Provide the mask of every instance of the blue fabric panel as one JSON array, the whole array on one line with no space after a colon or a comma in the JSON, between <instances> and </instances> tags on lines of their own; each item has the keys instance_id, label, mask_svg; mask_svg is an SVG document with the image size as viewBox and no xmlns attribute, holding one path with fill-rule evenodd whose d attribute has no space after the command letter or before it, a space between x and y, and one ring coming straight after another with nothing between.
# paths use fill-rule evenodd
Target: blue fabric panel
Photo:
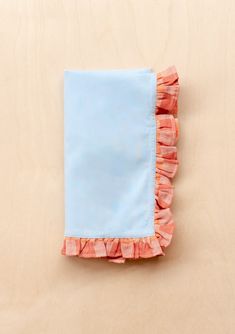
<instances>
[{"instance_id":1,"label":"blue fabric panel","mask_svg":"<svg viewBox=\"0 0 235 334\"><path fill-rule=\"evenodd\" d=\"M65 236L70 236L88 238L101 238L142 237L154 235L154 197L156 153L156 124L155 117L156 85L156 74L147 68L139 70L83 71L64 71L64 154L65 194Z\"/></svg>"}]
</instances>

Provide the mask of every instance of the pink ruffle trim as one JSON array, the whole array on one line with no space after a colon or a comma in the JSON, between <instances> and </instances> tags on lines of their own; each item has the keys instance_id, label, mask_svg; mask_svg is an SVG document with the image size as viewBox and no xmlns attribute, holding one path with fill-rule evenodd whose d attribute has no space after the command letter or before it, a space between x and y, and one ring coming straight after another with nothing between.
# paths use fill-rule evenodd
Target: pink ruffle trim
<instances>
[{"instance_id":1,"label":"pink ruffle trim","mask_svg":"<svg viewBox=\"0 0 235 334\"><path fill-rule=\"evenodd\" d=\"M177 116L178 106L178 98L179 90L178 75L175 67L173 66L157 74L157 94L156 113L157 135L156 183L155 194L155 233L152 237L136 238L87 238L65 237L61 253L68 256L78 256L84 258L106 258L110 261L118 263L123 263L127 259L131 259L148 258L160 255L164 255L164 249L170 244L174 228L174 224L170 208L173 195L173 188L171 181L177 170L178 165L176 144L179 132Z\"/></svg>"}]
</instances>

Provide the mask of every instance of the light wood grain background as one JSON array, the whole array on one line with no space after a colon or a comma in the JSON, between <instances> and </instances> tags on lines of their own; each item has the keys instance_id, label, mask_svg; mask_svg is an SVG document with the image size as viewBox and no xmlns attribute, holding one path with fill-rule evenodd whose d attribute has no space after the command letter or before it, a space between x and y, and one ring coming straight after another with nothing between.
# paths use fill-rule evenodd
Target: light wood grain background
<instances>
[{"instance_id":1,"label":"light wood grain background","mask_svg":"<svg viewBox=\"0 0 235 334\"><path fill-rule=\"evenodd\" d=\"M164 0L92 0L47 0L0 0L0 39L1 43L0 60L0 179L0 325L2 334L89 334L98 333L117 334L121 333L136 334L231 334L235 333L235 265L235 174L235 2L231 0L218 1L206 0ZM97 69L151 67L156 71L160 71L173 64L177 67L180 77L181 88L180 101L180 135L179 148L180 168L174 183L176 188L173 210L177 227L173 240L166 257L120 265L110 264L105 261L69 259L60 255L64 230L63 181L63 69Z\"/></svg>"}]
</instances>

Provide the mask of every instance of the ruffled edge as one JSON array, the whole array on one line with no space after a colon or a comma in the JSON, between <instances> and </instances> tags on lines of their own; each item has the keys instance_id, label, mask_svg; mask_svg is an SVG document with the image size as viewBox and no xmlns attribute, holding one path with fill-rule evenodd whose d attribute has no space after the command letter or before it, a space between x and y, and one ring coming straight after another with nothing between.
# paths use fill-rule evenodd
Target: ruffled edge
<instances>
[{"instance_id":1,"label":"ruffled edge","mask_svg":"<svg viewBox=\"0 0 235 334\"><path fill-rule=\"evenodd\" d=\"M160 255L164 255L164 249L170 244L175 226L170 209L173 196L173 187L170 180L174 177L177 170L178 164L176 144L179 133L179 129L177 117L179 88L178 75L175 67L171 66L164 71L157 73L157 91L156 112L155 110L157 129L156 175L155 200L155 219L154 223L155 229L155 233L153 236L141 238L87 238L65 237L61 251L61 255L76 256L84 258L106 258L110 261L118 263L123 263L127 259L131 259L148 258Z\"/></svg>"}]
</instances>

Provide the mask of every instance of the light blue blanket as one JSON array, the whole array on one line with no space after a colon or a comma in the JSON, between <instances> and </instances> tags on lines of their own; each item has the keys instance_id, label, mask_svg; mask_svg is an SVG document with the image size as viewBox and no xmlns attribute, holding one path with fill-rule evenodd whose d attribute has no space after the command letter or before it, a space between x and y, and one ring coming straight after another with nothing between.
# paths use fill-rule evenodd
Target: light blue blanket
<instances>
[{"instance_id":1,"label":"light blue blanket","mask_svg":"<svg viewBox=\"0 0 235 334\"><path fill-rule=\"evenodd\" d=\"M134 70L90 71L64 71L64 138L65 204L65 236L89 238L127 238L142 237L154 235L154 200L156 152L156 127L155 112L156 90L156 74L148 69Z\"/></svg>"}]
</instances>

